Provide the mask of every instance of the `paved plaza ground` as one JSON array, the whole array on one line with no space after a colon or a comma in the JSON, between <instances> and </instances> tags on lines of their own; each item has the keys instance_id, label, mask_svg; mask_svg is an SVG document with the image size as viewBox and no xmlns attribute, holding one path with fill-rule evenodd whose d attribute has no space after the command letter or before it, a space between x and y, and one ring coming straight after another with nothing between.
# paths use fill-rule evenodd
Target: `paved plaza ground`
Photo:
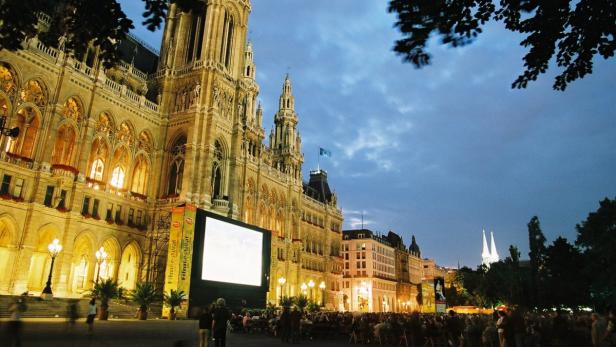
<instances>
[{"instance_id":1,"label":"paved plaza ground","mask_svg":"<svg viewBox=\"0 0 616 347\"><path fill-rule=\"evenodd\" d=\"M126 320L95 321L93 337L87 335L87 326L83 319L76 323L74 331L67 333L65 321L61 319L25 319L22 343L22 347L108 347L172 347L176 341L183 341L182 346L198 346L197 335L197 321L180 321L150 320L146 321ZM232 347L239 346L244 347L253 346L257 347L266 346L298 346L296 345L284 344L278 339L259 334L251 335L232 333L226 346ZM345 340L339 339L335 341L302 341L300 346L316 346L331 347L347 345ZM5 331L6 325L2 322L2 334L0 338L0 346L5 347L6 343Z\"/></svg>"}]
</instances>

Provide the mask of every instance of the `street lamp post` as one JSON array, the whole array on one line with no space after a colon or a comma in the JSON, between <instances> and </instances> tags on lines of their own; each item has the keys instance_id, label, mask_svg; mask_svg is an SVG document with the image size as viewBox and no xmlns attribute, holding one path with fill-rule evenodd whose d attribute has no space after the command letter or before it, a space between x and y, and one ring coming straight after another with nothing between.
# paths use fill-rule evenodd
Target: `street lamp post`
<instances>
[{"instance_id":1,"label":"street lamp post","mask_svg":"<svg viewBox=\"0 0 616 347\"><path fill-rule=\"evenodd\" d=\"M51 257L51 264L47 282L45 287L42 292L42 296L44 299L51 298L53 295L51 285L53 270L55 259L59 253L62 249L62 244L61 246L58 239L54 239L48 246L48 250Z\"/></svg>"},{"instance_id":2,"label":"street lamp post","mask_svg":"<svg viewBox=\"0 0 616 347\"><path fill-rule=\"evenodd\" d=\"M280 277L278 280L278 282L280 286L280 304L282 301L282 297L284 296L283 289L286 282L286 278L284 277Z\"/></svg>"},{"instance_id":3,"label":"street lamp post","mask_svg":"<svg viewBox=\"0 0 616 347\"><path fill-rule=\"evenodd\" d=\"M100 247L100 248L95 254L97 261L97 270L96 283L100 282L99 281L100 273L100 269L101 265L106 259L108 255L105 251L104 248L105 247Z\"/></svg>"},{"instance_id":4,"label":"street lamp post","mask_svg":"<svg viewBox=\"0 0 616 347\"><path fill-rule=\"evenodd\" d=\"M310 299L314 301L314 294L313 289L315 285L315 282L312 280L311 279L308 283L308 287L310 288Z\"/></svg>"},{"instance_id":5,"label":"street lamp post","mask_svg":"<svg viewBox=\"0 0 616 347\"><path fill-rule=\"evenodd\" d=\"M320 285L319 283L319 287L321 290L321 295L322 293L321 299L322 303L321 306L324 307L325 305L325 291L326 285L324 281L321 281Z\"/></svg>"},{"instance_id":6,"label":"street lamp post","mask_svg":"<svg viewBox=\"0 0 616 347\"><path fill-rule=\"evenodd\" d=\"M302 283L300 287L301 290L304 295L306 295L306 291L308 287L307 287L306 283Z\"/></svg>"}]
</instances>

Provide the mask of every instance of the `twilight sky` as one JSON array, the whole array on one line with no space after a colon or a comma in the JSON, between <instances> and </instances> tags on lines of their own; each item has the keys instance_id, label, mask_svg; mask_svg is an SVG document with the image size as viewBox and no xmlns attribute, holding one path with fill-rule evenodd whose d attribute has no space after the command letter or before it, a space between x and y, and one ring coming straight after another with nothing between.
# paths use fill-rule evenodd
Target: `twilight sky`
<instances>
[{"instance_id":1,"label":"twilight sky","mask_svg":"<svg viewBox=\"0 0 616 347\"><path fill-rule=\"evenodd\" d=\"M386 12L388 0L315 0L309 1L253 0L250 24L266 128L269 133L285 73L291 73L305 156L304 177L317 166L318 146L330 149L333 155L320 161L321 167L327 170L330 184L336 190L345 218L345 228L360 228L360 211L364 211L364 227L381 232L394 231L402 235L408 246L412 234L416 236L424 257L434 258L439 265L454 266L458 263L474 267L481 262L481 229L494 230L499 254L504 257L510 244L518 245L524 258L528 257L527 223L533 215L538 215L549 243L560 235L575 240L575 225L597 208L600 199L616 196L616 60L596 60L594 75L572 84L565 93L552 90L554 70L524 90L512 90L509 86L521 71L524 51L518 44L521 37L504 30L500 24L492 24L476 42L461 49L450 49L435 43L429 47L433 55L433 65L419 70L403 62L390 50L399 35L393 26L396 17ZM160 32L152 33L139 27L142 1L121 0L125 10L136 23L135 34L155 47L160 47Z\"/></svg>"}]
</instances>

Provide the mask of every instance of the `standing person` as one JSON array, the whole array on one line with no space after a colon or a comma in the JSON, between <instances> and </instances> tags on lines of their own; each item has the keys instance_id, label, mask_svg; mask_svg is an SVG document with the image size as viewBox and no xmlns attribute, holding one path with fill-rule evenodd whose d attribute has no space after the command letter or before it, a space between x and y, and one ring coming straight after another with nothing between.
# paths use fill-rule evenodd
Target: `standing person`
<instances>
[{"instance_id":1,"label":"standing person","mask_svg":"<svg viewBox=\"0 0 616 347\"><path fill-rule=\"evenodd\" d=\"M67 332L72 332L76 321L77 320L79 315L78 310L77 299L72 299L68 301L67 310L67 324L66 328Z\"/></svg>"},{"instance_id":2,"label":"standing person","mask_svg":"<svg viewBox=\"0 0 616 347\"><path fill-rule=\"evenodd\" d=\"M496 324L499 340L499 347L510 347L508 339L509 331L510 327L509 326L509 321L506 312L502 311L498 311L498 315L499 317Z\"/></svg>"},{"instance_id":3,"label":"standing person","mask_svg":"<svg viewBox=\"0 0 616 347\"><path fill-rule=\"evenodd\" d=\"M509 316L510 329L509 333L510 333L508 337L512 340L510 343L514 347L524 347L523 342L524 344L524 340L526 329L524 319L521 312L519 307L515 307L511 312Z\"/></svg>"},{"instance_id":4,"label":"standing person","mask_svg":"<svg viewBox=\"0 0 616 347\"><path fill-rule=\"evenodd\" d=\"M560 310L557 310L555 315L552 320L552 328L553 344L557 347L563 347L568 345L571 328L567 319Z\"/></svg>"},{"instance_id":5,"label":"standing person","mask_svg":"<svg viewBox=\"0 0 616 347\"><path fill-rule=\"evenodd\" d=\"M291 337L292 343L299 343L300 327L302 314L301 313L297 308L297 306L294 306L290 314L290 325Z\"/></svg>"},{"instance_id":6,"label":"standing person","mask_svg":"<svg viewBox=\"0 0 616 347\"><path fill-rule=\"evenodd\" d=\"M280 333L281 339L283 343L286 343L290 342L291 328L291 316L290 312L289 307L284 307L279 320Z\"/></svg>"},{"instance_id":7,"label":"standing person","mask_svg":"<svg viewBox=\"0 0 616 347\"><path fill-rule=\"evenodd\" d=\"M226 306L226 301L222 298L216 299L216 306L213 311L212 316L212 330L214 339L215 347L226 347L226 340L227 326L231 317L229 310Z\"/></svg>"},{"instance_id":8,"label":"standing person","mask_svg":"<svg viewBox=\"0 0 616 347\"><path fill-rule=\"evenodd\" d=\"M457 316L455 311L450 310L448 319L446 321L446 327L448 338L449 345L458 347L460 344L460 337L464 329L463 327L463 323L459 317Z\"/></svg>"},{"instance_id":9,"label":"standing person","mask_svg":"<svg viewBox=\"0 0 616 347\"><path fill-rule=\"evenodd\" d=\"M608 308L607 325L604 336L603 340L609 345L612 346L616 346L616 313L614 308Z\"/></svg>"},{"instance_id":10,"label":"standing person","mask_svg":"<svg viewBox=\"0 0 616 347\"><path fill-rule=\"evenodd\" d=\"M200 314L199 319L199 347L207 347L210 336L210 331L212 327L212 320L213 322L211 307L203 307Z\"/></svg>"},{"instance_id":11,"label":"standing person","mask_svg":"<svg viewBox=\"0 0 616 347\"><path fill-rule=\"evenodd\" d=\"M10 314L10 318L7 324L8 346L11 347L20 347L21 345L22 320L21 321L22 315L27 309L25 299L25 295L20 296L20 297L10 304L8 310Z\"/></svg>"},{"instance_id":12,"label":"standing person","mask_svg":"<svg viewBox=\"0 0 616 347\"><path fill-rule=\"evenodd\" d=\"M97 309L96 300L95 298L92 298L89 303L88 306L88 311L87 315L86 322L88 325L88 333L92 335L93 331L94 320L97 313Z\"/></svg>"}]
</instances>

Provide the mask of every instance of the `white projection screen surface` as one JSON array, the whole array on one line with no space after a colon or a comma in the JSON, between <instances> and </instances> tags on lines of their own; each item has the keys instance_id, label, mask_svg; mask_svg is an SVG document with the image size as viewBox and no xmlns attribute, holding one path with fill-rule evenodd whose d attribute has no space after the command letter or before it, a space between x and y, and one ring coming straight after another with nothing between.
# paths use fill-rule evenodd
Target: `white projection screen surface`
<instances>
[{"instance_id":1,"label":"white projection screen surface","mask_svg":"<svg viewBox=\"0 0 616 347\"><path fill-rule=\"evenodd\" d=\"M261 286L263 233L209 217L206 217L203 258L202 280L257 286Z\"/></svg>"}]
</instances>

